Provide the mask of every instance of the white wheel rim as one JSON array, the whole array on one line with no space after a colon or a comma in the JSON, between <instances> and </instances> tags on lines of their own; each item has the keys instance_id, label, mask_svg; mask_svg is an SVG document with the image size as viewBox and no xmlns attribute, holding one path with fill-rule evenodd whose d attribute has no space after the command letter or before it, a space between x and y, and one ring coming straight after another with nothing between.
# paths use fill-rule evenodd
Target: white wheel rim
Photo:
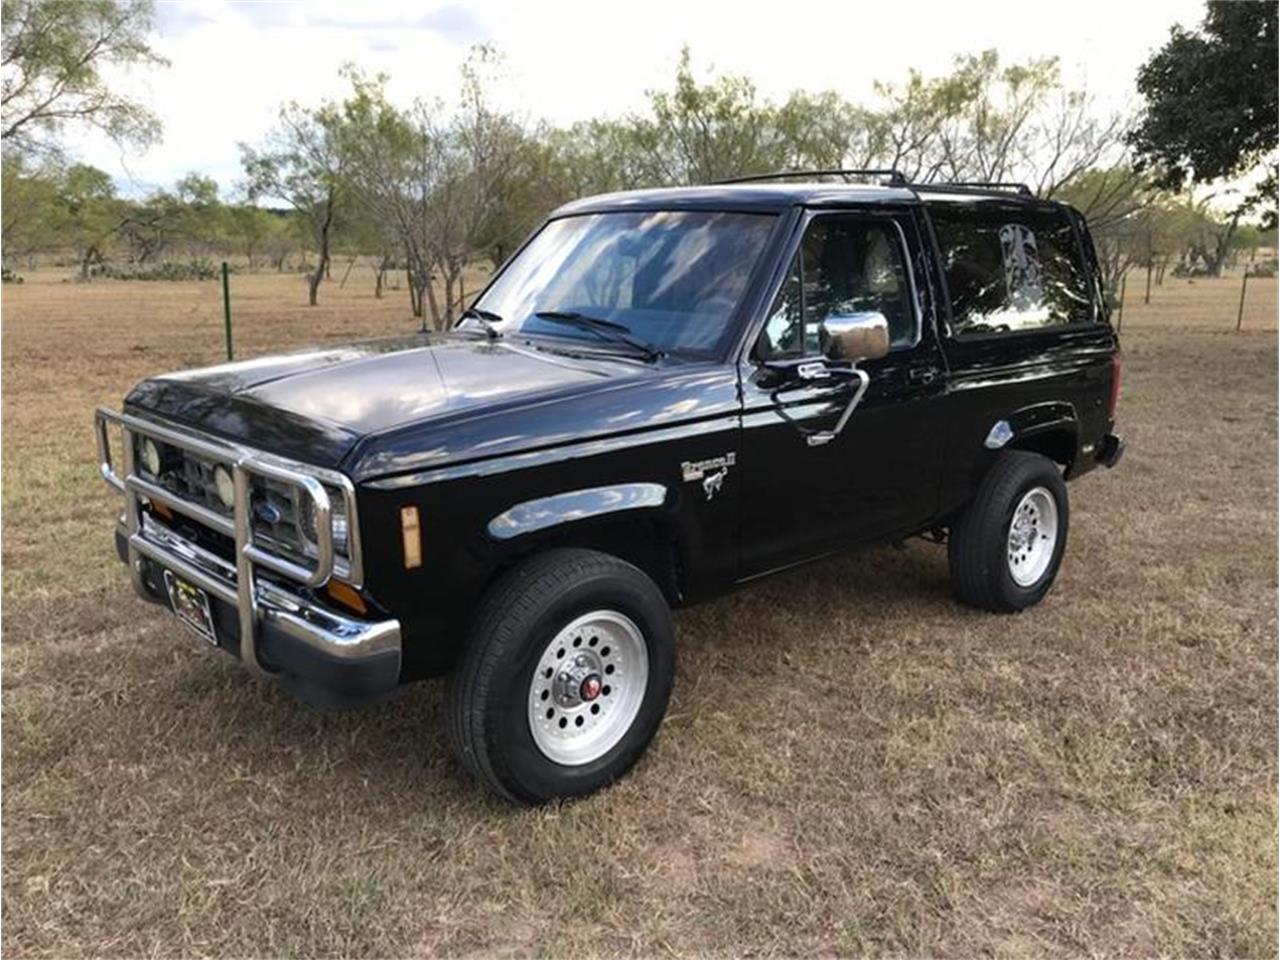
<instances>
[{"instance_id":1,"label":"white wheel rim","mask_svg":"<svg viewBox=\"0 0 1280 960\"><path fill-rule=\"evenodd\" d=\"M648 682L648 653L642 632L631 619L616 611L600 610L582 615L561 629L542 652L530 681L528 697L528 722L536 746L550 761L574 767L595 761L616 746L630 728L640 710Z\"/></svg>"},{"instance_id":2,"label":"white wheel rim","mask_svg":"<svg viewBox=\"0 0 1280 960\"><path fill-rule=\"evenodd\" d=\"M1059 529L1057 504L1049 489L1036 486L1025 494L1014 511L1007 538L1007 556L1010 574L1016 584L1023 587L1033 586L1041 580L1048 570L1055 552Z\"/></svg>"}]
</instances>

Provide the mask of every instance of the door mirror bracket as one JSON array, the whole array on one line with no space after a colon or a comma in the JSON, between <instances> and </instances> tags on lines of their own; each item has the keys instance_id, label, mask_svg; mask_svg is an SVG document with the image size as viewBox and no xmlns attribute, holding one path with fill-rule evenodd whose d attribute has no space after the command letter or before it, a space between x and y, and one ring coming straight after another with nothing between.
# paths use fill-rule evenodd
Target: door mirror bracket
<instances>
[{"instance_id":1,"label":"door mirror bracket","mask_svg":"<svg viewBox=\"0 0 1280 960\"><path fill-rule=\"evenodd\" d=\"M843 430L852 414L864 396L869 384L869 375L857 366L860 361L878 359L887 355L890 345L887 321L883 314L876 312L861 312L849 314L829 314L820 324L820 338L826 356L832 360L850 361L852 365L851 375L857 379L857 384L849 401L836 424L830 429L807 434L806 441L809 446L825 445L835 439Z\"/></svg>"},{"instance_id":2,"label":"door mirror bracket","mask_svg":"<svg viewBox=\"0 0 1280 960\"><path fill-rule=\"evenodd\" d=\"M857 366L860 361L878 359L887 355L890 346L887 320L880 312L861 312L848 314L829 314L819 325L819 339L823 353L822 358L784 361L766 361L760 368L763 381L772 381L774 390L785 389L788 383L798 386L797 381L805 383L837 377L856 381L849 400L832 428L815 431L799 428L808 446L820 446L831 442L842 432L852 414L863 398L869 385L869 375Z\"/></svg>"}]
</instances>

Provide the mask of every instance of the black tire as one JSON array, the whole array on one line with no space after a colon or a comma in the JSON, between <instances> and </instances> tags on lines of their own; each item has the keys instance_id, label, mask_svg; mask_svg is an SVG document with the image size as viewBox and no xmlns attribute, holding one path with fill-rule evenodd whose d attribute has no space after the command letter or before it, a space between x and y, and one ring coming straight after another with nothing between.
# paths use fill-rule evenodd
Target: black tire
<instances>
[{"instance_id":1,"label":"black tire","mask_svg":"<svg viewBox=\"0 0 1280 960\"><path fill-rule=\"evenodd\" d=\"M659 588L641 570L617 558L589 550L559 549L532 557L509 572L489 589L482 601L463 655L449 678L447 688L447 726L450 743L461 764L491 791L516 803L529 805L588 794L618 779L636 763L654 736L664 716L674 676L674 634L669 607ZM638 712L618 742L599 758L573 767L551 761L538 746L529 725L528 700L534 670L547 646L562 628L586 612L604 609L624 614L641 630L648 656L648 677Z\"/></svg>"},{"instance_id":2,"label":"black tire","mask_svg":"<svg viewBox=\"0 0 1280 960\"><path fill-rule=\"evenodd\" d=\"M958 599L971 606L994 612L1016 612L1038 603L1050 589L1058 572L1067 540L1069 513L1066 485L1058 466L1044 455L1023 451L1007 451L999 455L983 479L974 498L950 529L948 552L953 589ZM1010 569L1008 538L1014 512L1026 494L1037 487L1045 488L1052 496L1057 509L1058 527L1056 541L1048 566L1035 582L1024 586L1016 582Z\"/></svg>"}]
</instances>

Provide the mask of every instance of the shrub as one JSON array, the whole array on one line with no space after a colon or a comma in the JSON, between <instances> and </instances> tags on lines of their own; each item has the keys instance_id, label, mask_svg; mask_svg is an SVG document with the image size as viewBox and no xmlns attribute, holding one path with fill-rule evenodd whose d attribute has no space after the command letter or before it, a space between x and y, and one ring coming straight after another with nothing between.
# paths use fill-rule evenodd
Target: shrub
<instances>
[{"instance_id":1,"label":"shrub","mask_svg":"<svg viewBox=\"0 0 1280 960\"><path fill-rule=\"evenodd\" d=\"M193 258L187 261L177 261L165 260L150 264L108 263L99 264L90 268L90 279L100 278L122 280L171 281L198 281L216 279L219 274L219 269L212 261L205 258Z\"/></svg>"}]
</instances>

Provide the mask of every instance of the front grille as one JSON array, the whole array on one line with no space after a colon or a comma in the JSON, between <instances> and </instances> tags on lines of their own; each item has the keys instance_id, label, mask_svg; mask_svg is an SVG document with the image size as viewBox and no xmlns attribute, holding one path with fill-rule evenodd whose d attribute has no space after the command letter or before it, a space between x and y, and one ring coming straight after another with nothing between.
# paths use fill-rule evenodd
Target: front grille
<instances>
[{"instance_id":1,"label":"front grille","mask_svg":"<svg viewBox=\"0 0 1280 960\"><path fill-rule=\"evenodd\" d=\"M230 466L158 440L138 438L135 454L136 470L143 476L177 496L228 517L232 515L232 507L224 504L218 494L214 471L220 465L230 473ZM153 443L159 454L160 470L154 474L148 465L144 450L146 443Z\"/></svg>"},{"instance_id":2,"label":"front grille","mask_svg":"<svg viewBox=\"0 0 1280 960\"><path fill-rule=\"evenodd\" d=\"M218 491L217 472L220 466L230 475L231 465L153 438L137 437L134 460L137 473L182 499L200 505L228 518L232 518L233 508L225 503ZM304 496L296 485L255 474L251 481L251 513L255 539L265 548L298 562L304 562L315 555L314 519L304 504ZM339 489L325 485L330 494L336 534L340 528L344 535L335 539L335 552L340 559L346 560L345 525L345 500ZM154 444L157 453L148 458L145 449L147 443ZM159 459L159 471L153 472L149 464Z\"/></svg>"}]
</instances>

